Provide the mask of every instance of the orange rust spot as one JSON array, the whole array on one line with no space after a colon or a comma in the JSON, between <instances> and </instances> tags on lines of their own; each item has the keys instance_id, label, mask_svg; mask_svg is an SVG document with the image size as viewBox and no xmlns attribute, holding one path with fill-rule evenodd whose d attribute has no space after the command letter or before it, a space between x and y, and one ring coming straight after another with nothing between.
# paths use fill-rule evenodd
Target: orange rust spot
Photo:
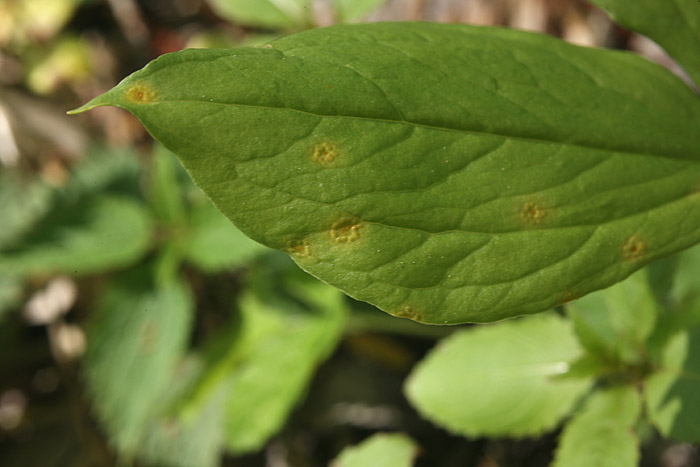
<instances>
[{"instance_id":1,"label":"orange rust spot","mask_svg":"<svg viewBox=\"0 0 700 467\"><path fill-rule=\"evenodd\" d=\"M322 143L318 144L314 147L312 159L322 165L327 167L333 163L338 157L338 151L336 146L331 143L327 142Z\"/></svg>"},{"instance_id":2,"label":"orange rust spot","mask_svg":"<svg viewBox=\"0 0 700 467\"><path fill-rule=\"evenodd\" d=\"M142 354L146 355L150 354L154 352L159 333L157 325L153 322L149 320L145 324L141 330L140 341L140 346Z\"/></svg>"},{"instance_id":3,"label":"orange rust spot","mask_svg":"<svg viewBox=\"0 0 700 467\"><path fill-rule=\"evenodd\" d=\"M422 315L414 310L411 306L405 306L404 308L395 313L395 316L410 319L416 321L422 321Z\"/></svg>"},{"instance_id":4,"label":"orange rust spot","mask_svg":"<svg viewBox=\"0 0 700 467\"><path fill-rule=\"evenodd\" d=\"M155 101L157 97L156 91L149 85L145 83L141 82L137 82L128 89L126 93L126 97L129 101L139 103L149 103Z\"/></svg>"},{"instance_id":5,"label":"orange rust spot","mask_svg":"<svg viewBox=\"0 0 700 467\"><path fill-rule=\"evenodd\" d=\"M635 259L641 257L647 252L648 246L644 241L635 236L631 236L623 246L622 251L625 259Z\"/></svg>"},{"instance_id":6,"label":"orange rust spot","mask_svg":"<svg viewBox=\"0 0 700 467\"><path fill-rule=\"evenodd\" d=\"M338 243L348 243L353 242L360 238L361 223L356 219L342 219L333 225L330 232L331 237Z\"/></svg>"},{"instance_id":7,"label":"orange rust spot","mask_svg":"<svg viewBox=\"0 0 700 467\"><path fill-rule=\"evenodd\" d=\"M541 224L544 219L547 215L547 211L537 204L533 202L527 202L523 207L521 213L522 219L526 222L530 224L537 225Z\"/></svg>"},{"instance_id":8,"label":"orange rust spot","mask_svg":"<svg viewBox=\"0 0 700 467\"><path fill-rule=\"evenodd\" d=\"M305 258L311 257L311 247L308 241L304 240L297 240L295 241L289 241L287 244L287 251L292 254L298 257Z\"/></svg>"}]
</instances>

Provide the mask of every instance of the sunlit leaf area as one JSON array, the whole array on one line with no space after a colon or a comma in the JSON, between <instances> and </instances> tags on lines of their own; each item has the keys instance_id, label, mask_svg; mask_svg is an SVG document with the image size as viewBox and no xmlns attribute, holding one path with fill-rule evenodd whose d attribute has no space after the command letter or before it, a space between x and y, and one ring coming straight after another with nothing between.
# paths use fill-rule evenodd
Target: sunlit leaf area
<instances>
[{"instance_id":1,"label":"sunlit leaf area","mask_svg":"<svg viewBox=\"0 0 700 467\"><path fill-rule=\"evenodd\" d=\"M0 0L0 467L52 467L366 467L688 467L700 465L700 190L700 5L696 0L15 0Z\"/></svg>"}]
</instances>

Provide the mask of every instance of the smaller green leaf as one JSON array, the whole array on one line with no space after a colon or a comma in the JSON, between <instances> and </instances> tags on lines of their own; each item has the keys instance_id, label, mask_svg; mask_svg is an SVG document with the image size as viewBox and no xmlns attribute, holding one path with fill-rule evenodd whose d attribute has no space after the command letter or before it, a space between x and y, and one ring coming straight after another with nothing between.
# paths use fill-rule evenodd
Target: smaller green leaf
<instances>
[{"instance_id":1,"label":"smaller green leaf","mask_svg":"<svg viewBox=\"0 0 700 467\"><path fill-rule=\"evenodd\" d=\"M186 242L185 249L186 259L205 272L215 272L225 269L238 267L257 256L270 250L266 247L250 239L241 232L219 211L207 199L203 199L193 206L190 218L190 235Z\"/></svg>"},{"instance_id":2,"label":"smaller green leaf","mask_svg":"<svg viewBox=\"0 0 700 467\"><path fill-rule=\"evenodd\" d=\"M344 298L340 292L309 277L310 284L304 294L313 301L311 311L295 310L291 302L283 309L269 305L256 296L248 295L242 299L241 308L244 318L242 333L259 336L247 350L245 358L230 379L230 398L226 411L225 429L228 448L235 453L251 452L263 446L267 439L281 428L292 409L305 391L317 366L335 347L341 336L346 314Z\"/></svg>"},{"instance_id":3,"label":"smaller green leaf","mask_svg":"<svg viewBox=\"0 0 700 467\"><path fill-rule=\"evenodd\" d=\"M570 370L570 363L581 356L581 350L569 322L552 313L463 330L446 338L414 369L407 382L405 390L410 402L426 417L451 431L469 436L522 436L537 435L556 426L591 385L592 378L560 378Z\"/></svg>"},{"instance_id":4,"label":"smaller green leaf","mask_svg":"<svg viewBox=\"0 0 700 467\"><path fill-rule=\"evenodd\" d=\"M3 170L0 174L0 219L2 219L2 227L0 231L0 249L6 248L20 237L50 209L52 201L52 191L48 185L38 182L24 182L20 180L18 173Z\"/></svg>"},{"instance_id":5,"label":"smaller green leaf","mask_svg":"<svg viewBox=\"0 0 700 467\"><path fill-rule=\"evenodd\" d=\"M143 206L128 198L109 195L103 195L91 198L86 198L68 206L61 206L36 225L32 233L10 249L0 252L0 272L28 275L46 275L60 272L76 274L87 274L129 264L141 257L150 246L151 223L147 213Z\"/></svg>"},{"instance_id":6,"label":"smaller green leaf","mask_svg":"<svg viewBox=\"0 0 700 467\"><path fill-rule=\"evenodd\" d=\"M567 309L574 323L575 330L581 342L591 353L609 361L631 364L641 363L645 357L645 341L653 332L657 317L657 305L649 284L646 270L641 270L625 280L607 289L590 294L568 305Z\"/></svg>"},{"instance_id":7,"label":"smaller green leaf","mask_svg":"<svg viewBox=\"0 0 700 467\"><path fill-rule=\"evenodd\" d=\"M635 467L639 458L639 441L634 433L634 426L641 414L641 399L636 389L632 386L621 386L598 391L592 394L586 404L567 424L562 433L559 446L556 453L553 467Z\"/></svg>"},{"instance_id":8,"label":"smaller green leaf","mask_svg":"<svg viewBox=\"0 0 700 467\"><path fill-rule=\"evenodd\" d=\"M180 183L178 179L178 171L185 171L179 167L179 164L172 153L160 145L158 145L153 152L153 163L151 173L150 194L149 198L157 217L167 223L176 225L182 223L185 217L185 212L184 199Z\"/></svg>"},{"instance_id":9,"label":"smaller green leaf","mask_svg":"<svg viewBox=\"0 0 700 467\"><path fill-rule=\"evenodd\" d=\"M136 451L147 423L154 415L160 399L170 385L176 366L180 361L187 346L193 306L192 299L185 285L177 281L154 284L149 271L140 270L130 272L102 296L88 331L88 347L84 361L83 371L96 416L107 430L110 438L124 456L130 457Z\"/></svg>"},{"instance_id":10,"label":"smaller green leaf","mask_svg":"<svg viewBox=\"0 0 700 467\"><path fill-rule=\"evenodd\" d=\"M646 35L655 41L669 52L686 70L694 80L696 84L700 86L700 28L700 3L696 0L639 0L632 2L628 0L592 0L593 3L609 12L613 19L623 26Z\"/></svg>"},{"instance_id":11,"label":"smaller green leaf","mask_svg":"<svg viewBox=\"0 0 700 467\"><path fill-rule=\"evenodd\" d=\"M671 290L671 297L674 302L679 303L687 303L700 299L700 245L681 252L677 256L677 262L674 280Z\"/></svg>"},{"instance_id":12,"label":"smaller green leaf","mask_svg":"<svg viewBox=\"0 0 700 467\"><path fill-rule=\"evenodd\" d=\"M650 420L664 436L680 441L685 441L695 443L700 442L700 327L697 326L689 330L678 333L669 341L664 352L661 367L648 378L645 385L645 393L647 410Z\"/></svg>"},{"instance_id":13,"label":"smaller green leaf","mask_svg":"<svg viewBox=\"0 0 700 467\"><path fill-rule=\"evenodd\" d=\"M209 394L207 400L200 404L196 412L182 410L182 406L187 408L193 385L204 369L203 362L197 356L192 356L179 367L161 405L160 415L150 420L138 452L139 459L151 465L174 467L214 467L220 465L220 458L223 447L223 407L228 396L226 385L220 386Z\"/></svg>"},{"instance_id":14,"label":"smaller green leaf","mask_svg":"<svg viewBox=\"0 0 700 467\"><path fill-rule=\"evenodd\" d=\"M208 0L213 10L222 17L235 22L255 26L259 26L277 29L297 29L311 26L311 0Z\"/></svg>"},{"instance_id":15,"label":"smaller green leaf","mask_svg":"<svg viewBox=\"0 0 700 467\"><path fill-rule=\"evenodd\" d=\"M331 467L364 467L368 466L379 467L411 467L418 454L419 449L416 443L407 435L400 433L378 433L355 446L344 449L336 459L331 463Z\"/></svg>"},{"instance_id":16,"label":"smaller green leaf","mask_svg":"<svg viewBox=\"0 0 700 467\"><path fill-rule=\"evenodd\" d=\"M347 22L360 19L378 8L387 0L332 0L335 9L337 20L340 22Z\"/></svg>"}]
</instances>

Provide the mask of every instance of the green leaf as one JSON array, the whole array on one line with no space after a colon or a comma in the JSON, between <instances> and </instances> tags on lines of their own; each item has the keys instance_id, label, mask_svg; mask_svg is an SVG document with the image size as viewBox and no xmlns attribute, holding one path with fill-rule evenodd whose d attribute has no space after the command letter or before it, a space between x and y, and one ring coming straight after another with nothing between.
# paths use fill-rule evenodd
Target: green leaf
<instances>
[{"instance_id":1,"label":"green leaf","mask_svg":"<svg viewBox=\"0 0 700 467\"><path fill-rule=\"evenodd\" d=\"M259 255L269 250L262 245L249 239L206 199L202 200L193 206L190 219L190 233L185 246L186 259L204 271L209 272L215 272L225 269L238 267Z\"/></svg>"},{"instance_id":2,"label":"green leaf","mask_svg":"<svg viewBox=\"0 0 700 467\"><path fill-rule=\"evenodd\" d=\"M630 29L646 35L655 41L664 48L686 69L697 85L700 85L700 3L696 0L640 0L632 2L625 0L590 0L595 4L607 11L616 22Z\"/></svg>"},{"instance_id":3,"label":"green leaf","mask_svg":"<svg viewBox=\"0 0 700 467\"><path fill-rule=\"evenodd\" d=\"M2 227L0 231L0 249L6 248L28 231L38 220L48 212L51 206L52 192L49 186L43 183L32 181L22 181L19 173L3 169L0 173L0 219L2 219Z\"/></svg>"},{"instance_id":4,"label":"green leaf","mask_svg":"<svg viewBox=\"0 0 700 467\"><path fill-rule=\"evenodd\" d=\"M663 435L679 441L685 441L693 443L700 442L700 327L697 326L689 330L678 333L668 342L664 353L661 367L647 379L645 386L646 407L650 419Z\"/></svg>"},{"instance_id":5,"label":"green leaf","mask_svg":"<svg viewBox=\"0 0 700 467\"><path fill-rule=\"evenodd\" d=\"M415 459L418 455L419 449L415 442L405 434L399 433L380 433L374 435L355 446L344 449L336 459L331 463L331 467L364 467L368 466L379 467L411 467Z\"/></svg>"},{"instance_id":6,"label":"green leaf","mask_svg":"<svg viewBox=\"0 0 700 467\"><path fill-rule=\"evenodd\" d=\"M582 354L569 322L553 314L531 317L468 329L446 338L415 368L407 381L405 390L410 402L422 415L453 432L469 436L535 436L555 427L591 385L591 378L561 378L569 371L570 363Z\"/></svg>"},{"instance_id":7,"label":"green leaf","mask_svg":"<svg viewBox=\"0 0 700 467\"><path fill-rule=\"evenodd\" d=\"M641 399L635 387L631 386L621 386L597 391L591 395L585 406L568 422L562 433L559 446L552 467L636 467L640 456L639 449L639 441L635 435L634 428L641 412Z\"/></svg>"},{"instance_id":8,"label":"green leaf","mask_svg":"<svg viewBox=\"0 0 700 467\"><path fill-rule=\"evenodd\" d=\"M151 224L147 212L140 204L127 198L108 195L104 195L91 198L87 198L53 212L34 227L34 231L11 249L0 252L0 273L8 273L28 275L46 275L62 272L80 275L102 271L129 264L141 257L150 246Z\"/></svg>"},{"instance_id":9,"label":"green leaf","mask_svg":"<svg viewBox=\"0 0 700 467\"><path fill-rule=\"evenodd\" d=\"M161 57L74 113L102 105L115 105L133 112L156 138L178 155L195 182L241 230L259 243L290 253L305 270L354 297L396 315L438 324L493 320L546 309L621 280L644 264L700 241L699 187L700 181L700 100L672 73L631 54L577 47L547 36L504 29L425 23L343 25L304 32L274 41L267 47L226 50L188 50Z\"/></svg>"},{"instance_id":10,"label":"green leaf","mask_svg":"<svg viewBox=\"0 0 700 467\"><path fill-rule=\"evenodd\" d=\"M332 0L336 14L337 20L340 22L346 22L356 20L362 18L376 9L381 5L387 1L385 0Z\"/></svg>"},{"instance_id":11,"label":"green leaf","mask_svg":"<svg viewBox=\"0 0 700 467\"><path fill-rule=\"evenodd\" d=\"M607 289L594 293L575 301L567 306L571 318L580 341L589 352L611 362L631 364L641 364L646 357L646 341L653 332L657 317L657 305L648 280L647 269L636 273L627 279Z\"/></svg>"},{"instance_id":12,"label":"green leaf","mask_svg":"<svg viewBox=\"0 0 700 467\"><path fill-rule=\"evenodd\" d=\"M311 24L311 0L207 0L213 10L221 16L232 21L255 26L261 26L276 29L296 29L307 27Z\"/></svg>"},{"instance_id":13,"label":"green leaf","mask_svg":"<svg viewBox=\"0 0 700 467\"><path fill-rule=\"evenodd\" d=\"M224 387L228 398L221 408L224 418L225 442L231 452L240 454L258 450L282 427L290 413L306 390L316 368L336 346L341 336L347 311L343 295L333 288L317 281L292 266L302 277L291 277L287 267L282 278L296 298L281 296L279 288L273 293L259 294L260 287L251 287L240 300L240 324L224 334L211 352L209 367L199 382L186 411L196 412L212 394Z\"/></svg>"},{"instance_id":14,"label":"green leaf","mask_svg":"<svg viewBox=\"0 0 700 467\"><path fill-rule=\"evenodd\" d=\"M183 223L185 218L185 208L183 195L178 176L178 165L172 153L160 145L153 150L153 163L151 171L150 190L150 201L158 218L169 224L179 225Z\"/></svg>"},{"instance_id":15,"label":"green leaf","mask_svg":"<svg viewBox=\"0 0 700 467\"><path fill-rule=\"evenodd\" d=\"M144 433L145 428L155 414L160 399L169 387L177 365L181 360L187 347L194 305L186 285L178 281L154 284L150 276L150 271L138 270L129 273L102 296L87 333L88 346L83 365L83 372L96 416L106 429L112 442L118 447L122 455L128 457L134 454Z\"/></svg>"},{"instance_id":16,"label":"green leaf","mask_svg":"<svg viewBox=\"0 0 700 467\"><path fill-rule=\"evenodd\" d=\"M670 293L674 302L681 304L685 304L697 301L700 297L700 246L696 246L683 252L678 255L675 274L672 287Z\"/></svg>"}]
</instances>

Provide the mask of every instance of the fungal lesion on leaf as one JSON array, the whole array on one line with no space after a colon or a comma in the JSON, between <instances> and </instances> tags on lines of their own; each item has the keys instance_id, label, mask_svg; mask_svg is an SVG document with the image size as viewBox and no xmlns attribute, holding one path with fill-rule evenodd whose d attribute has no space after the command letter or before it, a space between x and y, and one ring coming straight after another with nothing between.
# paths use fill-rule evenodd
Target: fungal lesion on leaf
<instances>
[{"instance_id":1,"label":"fungal lesion on leaf","mask_svg":"<svg viewBox=\"0 0 700 467\"><path fill-rule=\"evenodd\" d=\"M157 93L150 84L140 81L131 85L127 90L125 94L126 99L132 102L137 103L149 103L154 102L157 98Z\"/></svg>"},{"instance_id":2,"label":"fungal lesion on leaf","mask_svg":"<svg viewBox=\"0 0 700 467\"><path fill-rule=\"evenodd\" d=\"M416 311L412 306L406 306L401 309L395 313L395 316L409 319L420 322L422 321L422 315Z\"/></svg>"},{"instance_id":3,"label":"fungal lesion on leaf","mask_svg":"<svg viewBox=\"0 0 700 467\"><path fill-rule=\"evenodd\" d=\"M312 255L311 246L309 242L305 240L291 240L287 242L287 252L298 258L310 258Z\"/></svg>"},{"instance_id":4,"label":"fungal lesion on leaf","mask_svg":"<svg viewBox=\"0 0 700 467\"><path fill-rule=\"evenodd\" d=\"M639 258L645 255L648 249L648 246L646 242L637 236L633 235L626 241L622 248L623 256L626 259L630 260Z\"/></svg>"},{"instance_id":5,"label":"fungal lesion on leaf","mask_svg":"<svg viewBox=\"0 0 700 467\"><path fill-rule=\"evenodd\" d=\"M522 206L520 214L521 214L522 220L528 224L535 225L540 225L544 220L547 216L547 210L543 208L540 204L533 202L527 202Z\"/></svg>"},{"instance_id":6,"label":"fungal lesion on leaf","mask_svg":"<svg viewBox=\"0 0 700 467\"><path fill-rule=\"evenodd\" d=\"M360 232L362 225L358 219L350 218L344 218L334 224L331 229L330 232L331 237L338 243L348 243L356 241L360 238Z\"/></svg>"},{"instance_id":7,"label":"fungal lesion on leaf","mask_svg":"<svg viewBox=\"0 0 700 467\"><path fill-rule=\"evenodd\" d=\"M312 158L313 161L318 163L325 167L328 167L336 161L338 157L338 149L336 145L330 142L325 141L315 145L313 149Z\"/></svg>"}]
</instances>

